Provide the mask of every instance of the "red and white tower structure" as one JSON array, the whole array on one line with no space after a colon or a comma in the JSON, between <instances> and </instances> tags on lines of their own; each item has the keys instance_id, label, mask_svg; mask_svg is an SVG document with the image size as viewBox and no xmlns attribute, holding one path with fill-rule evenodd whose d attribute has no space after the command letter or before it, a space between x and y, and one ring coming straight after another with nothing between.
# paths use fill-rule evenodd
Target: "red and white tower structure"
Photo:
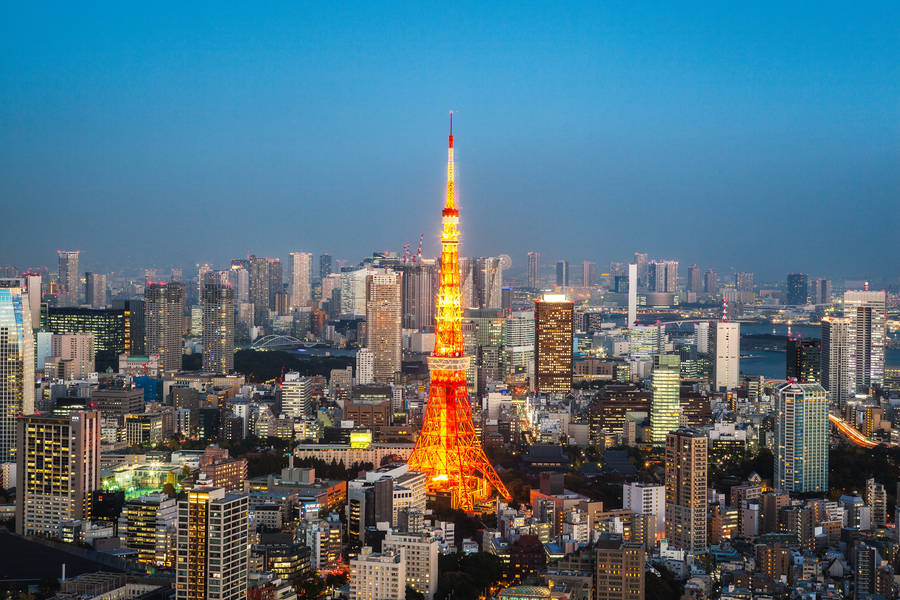
<instances>
[{"instance_id":1,"label":"red and white tower structure","mask_svg":"<svg viewBox=\"0 0 900 600\"><path fill-rule=\"evenodd\" d=\"M464 355L463 347L459 257L459 212L456 206L454 182L454 156L451 113L451 124L449 140L446 199L442 215L440 283L436 306L436 336L434 350L429 358L430 386L424 421L415 447L408 460L409 469L426 473L429 493L450 493L452 507L473 513L477 505L491 497L492 489L508 500L511 496L490 463L476 435L470 407L465 374L471 358Z\"/></svg>"}]
</instances>

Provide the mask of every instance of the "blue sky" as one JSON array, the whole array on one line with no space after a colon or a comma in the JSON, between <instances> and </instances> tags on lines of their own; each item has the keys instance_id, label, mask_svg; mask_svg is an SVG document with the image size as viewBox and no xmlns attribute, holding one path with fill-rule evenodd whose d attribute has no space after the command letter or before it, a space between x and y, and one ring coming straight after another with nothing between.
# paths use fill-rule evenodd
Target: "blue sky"
<instances>
[{"instance_id":1,"label":"blue sky","mask_svg":"<svg viewBox=\"0 0 900 600\"><path fill-rule=\"evenodd\" d=\"M900 217L900 6L896 3L829 4L597 3L582 4L374 3L367 5L226 2L202 4L5 3L0 14L0 188L7 227L0 239L0 263L24 266L54 263L57 248L80 248L85 268L226 262L249 252L286 258L291 249L327 252L348 260L426 237L426 252L435 253L444 182L448 110L454 110L464 255L510 254L520 266L528 249L540 250L545 260L624 260L636 250L714 268L749 270L774 279L792 270L836 277L896 276L900 268L897 237Z\"/></svg>"}]
</instances>

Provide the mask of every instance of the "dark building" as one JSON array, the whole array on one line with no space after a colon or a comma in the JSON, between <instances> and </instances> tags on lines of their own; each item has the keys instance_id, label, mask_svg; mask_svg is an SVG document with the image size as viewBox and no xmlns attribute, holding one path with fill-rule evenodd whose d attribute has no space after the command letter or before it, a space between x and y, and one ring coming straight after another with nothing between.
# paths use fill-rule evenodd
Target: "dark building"
<instances>
[{"instance_id":1,"label":"dark building","mask_svg":"<svg viewBox=\"0 0 900 600\"><path fill-rule=\"evenodd\" d=\"M98 388L91 391L91 400L95 410L100 411L102 417L114 417L121 420L126 414L139 414L144 412L144 391L138 388L130 389L108 389Z\"/></svg>"},{"instance_id":2,"label":"dark building","mask_svg":"<svg viewBox=\"0 0 900 600\"><path fill-rule=\"evenodd\" d=\"M46 331L57 334L90 332L94 334L95 351L99 354L104 351L115 357L122 353L133 354L131 337L126 335L126 311L122 309L101 309L70 307L48 307L45 322Z\"/></svg>"},{"instance_id":3,"label":"dark building","mask_svg":"<svg viewBox=\"0 0 900 600\"><path fill-rule=\"evenodd\" d=\"M543 544L537 536L531 535L524 535L514 542L509 548L510 556L508 580L515 585L531 577L542 574L545 570L547 554Z\"/></svg>"},{"instance_id":4,"label":"dark building","mask_svg":"<svg viewBox=\"0 0 900 600\"><path fill-rule=\"evenodd\" d=\"M627 412L644 412L649 414L651 401L651 392L641 390L631 385L607 385L595 396L590 408L591 421L590 428L592 437L597 431L603 430L609 433L622 434Z\"/></svg>"},{"instance_id":5,"label":"dark building","mask_svg":"<svg viewBox=\"0 0 900 600\"><path fill-rule=\"evenodd\" d=\"M806 304L808 300L808 278L806 274L800 273L793 273L787 275L787 286L786 301L788 305L799 305Z\"/></svg>"},{"instance_id":6,"label":"dark building","mask_svg":"<svg viewBox=\"0 0 900 600\"><path fill-rule=\"evenodd\" d=\"M123 310L125 314L125 324L126 346L130 345L131 350L128 354L137 355L145 355L145 324L144 301L139 299L131 299L127 300L113 300L112 308L116 310Z\"/></svg>"},{"instance_id":7,"label":"dark building","mask_svg":"<svg viewBox=\"0 0 900 600\"><path fill-rule=\"evenodd\" d=\"M569 286L569 267L568 262L564 260L561 260L556 262L556 286Z\"/></svg>"},{"instance_id":8,"label":"dark building","mask_svg":"<svg viewBox=\"0 0 900 600\"><path fill-rule=\"evenodd\" d=\"M819 339L813 338L789 338L787 342L786 363L786 379L795 379L800 383L820 382L820 358L821 344Z\"/></svg>"},{"instance_id":9,"label":"dark building","mask_svg":"<svg viewBox=\"0 0 900 600\"><path fill-rule=\"evenodd\" d=\"M197 422L198 434L201 439L215 439L219 437L220 423L220 412L218 408L212 407L197 408Z\"/></svg>"},{"instance_id":10,"label":"dark building","mask_svg":"<svg viewBox=\"0 0 900 600\"><path fill-rule=\"evenodd\" d=\"M333 272L333 266L332 257L328 254L323 254L319 256L319 271L320 279L323 279L329 275Z\"/></svg>"}]
</instances>

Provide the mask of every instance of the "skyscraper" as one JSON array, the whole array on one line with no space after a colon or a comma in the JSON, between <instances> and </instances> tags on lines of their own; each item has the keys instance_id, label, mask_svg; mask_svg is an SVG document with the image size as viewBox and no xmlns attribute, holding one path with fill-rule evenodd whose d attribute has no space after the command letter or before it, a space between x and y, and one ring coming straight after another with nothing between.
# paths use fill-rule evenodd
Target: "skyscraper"
<instances>
[{"instance_id":1,"label":"skyscraper","mask_svg":"<svg viewBox=\"0 0 900 600\"><path fill-rule=\"evenodd\" d=\"M392 272L370 274L366 280L366 326L367 348L373 353L373 375L376 383L390 383L401 369L401 274Z\"/></svg>"},{"instance_id":2,"label":"skyscraper","mask_svg":"<svg viewBox=\"0 0 900 600\"><path fill-rule=\"evenodd\" d=\"M715 346L713 354L714 360L714 386L716 390L726 389L731 390L738 387L740 368L740 324L737 322L724 320L716 322L715 333L713 340Z\"/></svg>"},{"instance_id":3,"label":"skyscraper","mask_svg":"<svg viewBox=\"0 0 900 600\"><path fill-rule=\"evenodd\" d=\"M107 278L106 274L88 272L85 274L86 280L85 290L86 294L85 296L87 305L88 304L93 308L102 308L107 306Z\"/></svg>"},{"instance_id":4,"label":"skyscraper","mask_svg":"<svg viewBox=\"0 0 900 600\"><path fill-rule=\"evenodd\" d=\"M627 320L626 327L631 328L635 325L637 318L637 298L638 276L638 265L634 263L628 264L628 289Z\"/></svg>"},{"instance_id":5,"label":"skyscraper","mask_svg":"<svg viewBox=\"0 0 900 600\"><path fill-rule=\"evenodd\" d=\"M539 393L568 393L572 386L573 360L573 331L574 303L563 295L545 294L543 297L535 300L535 390Z\"/></svg>"},{"instance_id":6,"label":"skyscraper","mask_svg":"<svg viewBox=\"0 0 900 600\"><path fill-rule=\"evenodd\" d=\"M269 260L264 257L251 256L249 260L249 300L254 308L254 314L253 323L256 325L265 325L268 319L269 299L269 287L270 283L269 270Z\"/></svg>"},{"instance_id":7,"label":"skyscraper","mask_svg":"<svg viewBox=\"0 0 900 600\"><path fill-rule=\"evenodd\" d=\"M776 387L775 460L774 483L778 491L799 493L828 491L828 463L829 409L828 394L819 383L803 383L787 382Z\"/></svg>"},{"instance_id":8,"label":"skyscraper","mask_svg":"<svg viewBox=\"0 0 900 600\"><path fill-rule=\"evenodd\" d=\"M234 337L235 333L234 314L234 291L232 287L217 283L205 285L202 291L202 367L204 371L220 374L230 373L234 368Z\"/></svg>"},{"instance_id":9,"label":"skyscraper","mask_svg":"<svg viewBox=\"0 0 900 600\"><path fill-rule=\"evenodd\" d=\"M58 255L58 282L57 280L58 292L57 305L61 307L77 306L79 302L79 255L80 251L57 251Z\"/></svg>"},{"instance_id":10,"label":"skyscraper","mask_svg":"<svg viewBox=\"0 0 900 600\"><path fill-rule=\"evenodd\" d=\"M688 267L688 273L687 290L696 293L703 293L702 276L700 268L695 264Z\"/></svg>"},{"instance_id":11,"label":"skyscraper","mask_svg":"<svg viewBox=\"0 0 900 600\"><path fill-rule=\"evenodd\" d=\"M536 289L540 287L540 252L528 252L528 267L527 282L529 288Z\"/></svg>"},{"instance_id":12,"label":"skyscraper","mask_svg":"<svg viewBox=\"0 0 900 600\"><path fill-rule=\"evenodd\" d=\"M474 261L473 284L473 303L478 309L501 308L501 291L503 286L502 279L502 265L500 257L480 257Z\"/></svg>"},{"instance_id":13,"label":"skyscraper","mask_svg":"<svg viewBox=\"0 0 900 600\"><path fill-rule=\"evenodd\" d=\"M669 293L677 293L678 289L677 283L678 277L678 261L666 260L668 261L654 261L648 264L648 276L649 278L648 287L650 291Z\"/></svg>"},{"instance_id":14,"label":"skyscraper","mask_svg":"<svg viewBox=\"0 0 900 600\"><path fill-rule=\"evenodd\" d=\"M185 306L185 288L183 284L173 282L164 284L154 283L145 289L146 350L150 354L159 354L159 367L165 372L170 373L180 370L182 366Z\"/></svg>"},{"instance_id":15,"label":"skyscraper","mask_svg":"<svg viewBox=\"0 0 900 600\"><path fill-rule=\"evenodd\" d=\"M309 406L312 400L312 382L310 378L306 377L300 377L299 373L293 372L285 375L284 380L281 385L281 398L282 412L286 415L293 418L302 418L306 417Z\"/></svg>"},{"instance_id":16,"label":"skyscraper","mask_svg":"<svg viewBox=\"0 0 900 600\"><path fill-rule=\"evenodd\" d=\"M451 506L472 513L480 503L490 498L492 488L508 501L512 498L490 463L475 432L466 384L466 372L470 358L465 356L463 348L459 256L459 211L456 205L451 112L451 133L449 137L446 199L442 214L440 286L438 293L434 350L428 362L431 379L423 424L408 463L410 469L426 474L429 492L449 495Z\"/></svg>"},{"instance_id":17,"label":"skyscraper","mask_svg":"<svg viewBox=\"0 0 900 600\"><path fill-rule=\"evenodd\" d=\"M651 441L654 446L661 446L665 445L668 433L679 428L679 423L681 415L680 396L680 356L676 354L657 355L653 355L653 366L651 376L652 399L650 414Z\"/></svg>"},{"instance_id":18,"label":"skyscraper","mask_svg":"<svg viewBox=\"0 0 900 600\"><path fill-rule=\"evenodd\" d=\"M822 343L820 353L820 380L823 386L829 393L830 403L834 406L843 408L848 400L852 397L856 390L855 379L854 359L856 348L855 339L851 334L851 322L849 318L823 317L821 326L822 336Z\"/></svg>"},{"instance_id":19,"label":"skyscraper","mask_svg":"<svg viewBox=\"0 0 900 600\"><path fill-rule=\"evenodd\" d=\"M66 520L91 520L91 492L100 489L100 413L95 411L77 411L65 416L41 415L32 414L19 417L17 425L18 438L17 461L18 492L16 500L16 532L23 535L57 536L59 525Z\"/></svg>"},{"instance_id":20,"label":"skyscraper","mask_svg":"<svg viewBox=\"0 0 900 600\"><path fill-rule=\"evenodd\" d=\"M786 379L795 379L799 383L810 383L820 381L820 356L821 344L819 339L811 338L789 337L787 341L786 364Z\"/></svg>"},{"instance_id":21,"label":"skyscraper","mask_svg":"<svg viewBox=\"0 0 900 600\"><path fill-rule=\"evenodd\" d=\"M810 295L812 303L817 304L830 304L831 302L832 291L831 280L819 278L812 281Z\"/></svg>"},{"instance_id":22,"label":"skyscraper","mask_svg":"<svg viewBox=\"0 0 900 600\"><path fill-rule=\"evenodd\" d=\"M707 507L708 439L705 434L693 429L682 428L667 434L665 463L666 509L666 536L671 546L693 553L703 552L707 546L707 528L706 517Z\"/></svg>"},{"instance_id":23,"label":"skyscraper","mask_svg":"<svg viewBox=\"0 0 900 600\"><path fill-rule=\"evenodd\" d=\"M176 600L246 600L249 566L249 508L248 497L242 494L226 493L225 488L201 487L192 488L185 500L178 503L176 591Z\"/></svg>"},{"instance_id":24,"label":"skyscraper","mask_svg":"<svg viewBox=\"0 0 900 600\"><path fill-rule=\"evenodd\" d=\"M276 301L277 295L284 292L283 269L283 264L278 257L273 259L267 259L269 263L268 268L269 281L268 284L268 307L270 311L276 310Z\"/></svg>"},{"instance_id":25,"label":"skyscraper","mask_svg":"<svg viewBox=\"0 0 900 600\"><path fill-rule=\"evenodd\" d=\"M786 292L786 303L789 305L803 305L807 303L809 298L808 281L807 275L803 273L792 273L787 275Z\"/></svg>"},{"instance_id":26,"label":"skyscraper","mask_svg":"<svg viewBox=\"0 0 900 600\"><path fill-rule=\"evenodd\" d=\"M718 294L719 290L718 284L717 275L712 269L708 269L704 274L704 287L703 291L707 294Z\"/></svg>"},{"instance_id":27,"label":"skyscraper","mask_svg":"<svg viewBox=\"0 0 900 600\"><path fill-rule=\"evenodd\" d=\"M290 252L291 260L290 303L291 307L309 306L311 300L312 280L312 254L308 252Z\"/></svg>"},{"instance_id":28,"label":"skyscraper","mask_svg":"<svg viewBox=\"0 0 900 600\"><path fill-rule=\"evenodd\" d=\"M153 493L126 501L118 521L118 532L122 546L138 551L137 561L152 566L172 568L175 566L175 544L177 513L177 500L161 493Z\"/></svg>"},{"instance_id":29,"label":"skyscraper","mask_svg":"<svg viewBox=\"0 0 900 600\"><path fill-rule=\"evenodd\" d=\"M10 463L16 461L16 415L33 413L35 408L34 347L31 313L28 298L21 279L0 279L0 362L0 463Z\"/></svg>"},{"instance_id":30,"label":"skyscraper","mask_svg":"<svg viewBox=\"0 0 900 600\"><path fill-rule=\"evenodd\" d=\"M356 356L356 381L357 385L365 385L374 383L374 358L372 350L365 347L358 350Z\"/></svg>"},{"instance_id":31,"label":"skyscraper","mask_svg":"<svg viewBox=\"0 0 900 600\"><path fill-rule=\"evenodd\" d=\"M319 274L320 280L323 279L334 272L333 269L333 264L332 257L326 253L319 256Z\"/></svg>"},{"instance_id":32,"label":"skyscraper","mask_svg":"<svg viewBox=\"0 0 900 600\"><path fill-rule=\"evenodd\" d=\"M643 288L647 287L648 271L648 254L635 252L633 261L637 266L638 284Z\"/></svg>"},{"instance_id":33,"label":"skyscraper","mask_svg":"<svg viewBox=\"0 0 900 600\"><path fill-rule=\"evenodd\" d=\"M569 286L569 268L568 261L564 260L559 260L556 264L556 285L563 287Z\"/></svg>"},{"instance_id":34,"label":"skyscraper","mask_svg":"<svg viewBox=\"0 0 900 600\"><path fill-rule=\"evenodd\" d=\"M23 274L31 313L31 322L33 327L37 327L40 323L42 296L42 276L38 273L27 273Z\"/></svg>"},{"instance_id":35,"label":"skyscraper","mask_svg":"<svg viewBox=\"0 0 900 600\"><path fill-rule=\"evenodd\" d=\"M755 298L754 285L754 274L751 272L735 272L735 286L739 295L740 302L745 303L751 302Z\"/></svg>"},{"instance_id":36,"label":"skyscraper","mask_svg":"<svg viewBox=\"0 0 900 600\"><path fill-rule=\"evenodd\" d=\"M871 386L883 384L885 357L886 301L886 291L848 290L844 292L844 317L850 319L851 334L855 349L852 355L855 384L857 391L867 391Z\"/></svg>"},{"instance_id":37,"label":"skyscraper","mask_svg":"<svg viewBox=\"0 0 900 600\"><path fill-rule=\"evenodd\" d=\"M403 263L398 268L402 273L402 287L401 300L403 312L403 328L420 330L433 327L435 315L435 307L438 283L438 271L436 263L433 259L423 259L416 262ZM325 286L323 283L323 300Z\"/></svg>"},{"instance_id":38,"label":"skyscraper","mask_svg":"<svg viewBox=\"0 0 900 600\"><path fill-rule=\"evenodd\" d=\"M582 261L582 285L585 287L593 287L596 283L595 273L596 267L596 263L589 261Z\"/></svg>"}]
</instances>

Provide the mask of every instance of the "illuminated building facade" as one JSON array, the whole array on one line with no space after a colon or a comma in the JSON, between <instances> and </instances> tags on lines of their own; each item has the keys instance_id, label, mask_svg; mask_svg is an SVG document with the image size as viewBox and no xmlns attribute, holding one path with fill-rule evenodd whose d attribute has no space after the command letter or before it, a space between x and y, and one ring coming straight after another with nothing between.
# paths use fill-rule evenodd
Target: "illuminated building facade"
<instances>
[{"instance_id":1,"label":"illuminated building facade","mask_svg":"<svg viewBox=\"0 0 900 600\"><path fill-rule=\"evenodd\" d=\"M666 511L665 522L666 536L671 547L694 553L703 552L707 546L707 503L708 439L705 434L693 429L682 428L667 434L665 458L665 479Z\"/></svg>"},{"instance_id":2,"label":"illuminated building facade","mask_svg":"<svg viewBox=\"0 0 900 600\"><path fill-rule=\"evenodd\" d=\"M135 353L132 348L132 334L125 309L96 309L72 307L68 308L49 307L47 311L45 322L45 329L55 334L76 333L93 333L95 351L114 353L114 355Z\"/></svg>"},{"instance_id":3,"label":"illuminated building facade","mask_svg":"<svg viewBox=\"0 0 900 600\"><path fill-rule=\"evenodd\" d=\"M80 251L57 251L58 255L57 306L62 307L70 307L78 305L80 288L79 281L79 255Z\"/></svg>"},{"instance_id":4,"label":"illuminated building facade","mask_svg":"<svg viewBox=\"0 0 900 600\"><path fill-rule=\"evenodd\" d=\"M827 391L819 383L805 383L787 382L776 387L775 407L776 411L774 484L779 491L799 493L814 492L827 492L828 486L829 401Z\"/></svg>"},{"instance_id":5,"label":"illuminated building facade","mask_svg":"<svg viewBox=\"0 0 900 600\"><path fill-rule=\"evenodd\" d=\"M101 488L100 471L100 414L95 411L77 411L66 416L26 415L18 419L17 477L19 482L16 500L16 532L22 535L56 536L61 522L72 520L91 520L91 493Z\"/></svg>"},{"instance_id":6,"label":"illuminated building facade","mask_svg":"<svg viewBox=\"0 0 900 600\"><path fill-rule=\"evenodd\" d=\"M792 273L787 275L787 282L786 304L791 305L803 305L807 304L809 295L808 276L802 273Z\"/></svg>"},{"instance_id":7,"label":"illuminated building facade","mask_svg":"<svg viewBox=\"0 0 900 600\"><path fill-rule=\"evenodd\" d=\"M0 463L12 463L16 461L17 433L16 416L34 412L34 346L31 316L27 293L21 279L0 279L0 369Z\"/></svg>"},{"instance_id":8,"label":"illuminated building facade","mask_svg":"<svg viewBox=\"0 0 900 600\"><path fill-rule=\"evenodd\" d=\"M164 284L155 283L148 286L145 292L146 340L147 353L159 355L160 368L167 373L179 371L182 367L185 303L185 286L180 283L172 282Z\"/></svg>"},{"instance_id":9,"label":"illuminated building facade","mask_svg":"<svg viewBox=\"0 0 900 600\"><path fill-rule=\"evenodd\" d=\"M290 307L295 307L308 306L311 300L312 282L312 254L308 252L291 252Z\"/></svg>"},{"instance_id":10,"label":"illuminated building facade","mask_svg":"<svg viewBox=\"0 0 900 600\"><path fill-rule=\"evenodd\" d=\"M532 289L536 289L540 287L540 252L528 252L528 270L527 274L528 282L528 287Z\"/></svg>"},{"instance_id":11,"label":"illuminated building facade","mask_svg":"<svg viewBox=\"0 0 900 600\"><path fill-rule=\"evenodd\" d=\"M207 372L221 374L226 374L234 370L234 337L235 333L234 316L234 291L232 287L219 284L205 284L202 290L202 369Z\"/></svg>"},{"instance_id":12,"label":"illuminated building facade","mask_svg":"<svg viewBox=\"0 0 900 600\"><path fill-rule=\"evenodd\" d=\"M573 331L574 303L561 295L546 294L540 299L535 300L535 390L539 393L568 393L572 386L573 358Z\"/></svg>"},{"instance_id":13,"label":"illuminated building facade","mask_svg":"<svg viewBox=\"0 0 900 600\"><path fill-rule=\"evenodd\" d=\"M722 320L715 323L714 346L713 357L714 355L713 376L715 390L731 390L738 387L740 370L740 322Z\"/></svg>"},{"instance_id":14,"label":"illuminated building facade","mask_svg":"<svg viewBox=\"0 0 900 600\"><path fill-rule=\"evenodd\" d=\"M651 376L652 399L650 413L651 441L654 446L665 446L667 434L671 431L678 429L681 415L680 394L680 359L677 354L654 355Z\"/></svg>"},{"instance_id":15,"label":"illuminated building facade","mask_svg":"<svg viewBox=\"0 0 900 600\"><path fill-rule=\"evenodd\" d=\"M173 568L175 564L175 540L177 513L177 500L161 493L153 493L126 501L121 512L118 523L118 535L122 546L138 551L137 560L142 563L159 567Z\"/></svg>"},{"instance_id":16,"label":"illuminated building facade","mask_svg":"<svg viewBox=\"0 0 900 600\"><path fill-rule=\"evenodd\" d=\"M602 534L596 545L596 561L594 583L595 591L594 600L643 600L645 595L645 550L643 544L623 541L621 534Z\"/></svg>"},{"instance_id":17,"label":"illuminated building facade","mask_svg":"<svg viewBox=\"0 0 900 600\"><path fill-rule=\"evenodd\" d=\"M402 339L401 334L401 273L371 273L366 280L366 330L367 346L373 357L373 378L376 383L390 383L401 370Z\"/></svg>"},{"instance_id":18,"label":"illuminated building facade","mask_svg":"<svg viewBox=\"0 0 900 600\"><path fill-rule=\"evenodd\" d=\"M843 409L849 399L853 397L856 387L853 361L856 349L855 338L851 336L851 322L849 318L829 317L824 317L821 324L822 338L822 344L820 358L820 378L822 385L829 393L829 398L832 405Z\"/></svg>"},{"instance_id":19,"label":"illuminated building facade","mask_svg":"<svg viewBox=\"0 0 900 600\"><path fill-rule=\"evenodd\" d=\"M821 344L819 339L811 338L805 339L791 337L787 340L786 367L786 379L796 379L798 383L808 383L820 381L820 362Z\"/></svg>"},{"instance_id":20,"label":"illuminated building facade","mask_svg":"<svg viewBox=\"0 0 900 600\"><path fill-rule=\"evenodd\" d=\"M473 513L477 504L490 498L491 486L506 499L512 498L489 462L475 433L466 383L466 373L470 358L464 355L462 329L462 304L458 247L459 241L459 214L455 200L452 122L449 140L447 191L442 217L440 286L438 294L434 351L428 360L431 379L424 421L415 447L408 461L409 469L426 474L428 490L434 493L449 493L453 507Z\"/></svg>"},{"instance_id":21,"label":"illuminated building facade","mask_svg":"<svg viewBox=\"0 0 900 600\"><path fill-rule=\"evenodd\" d=\"M851 341L855 347L851 355L856 391L868 391L871 386L883 384L885 360L886 322L886 291L848 290L844 294L844 317L850 320Z\"/></svg>"},{"instance_id":22,"label":"illuminated building facade","mask_svg":"<svg viewBox=\"0 0 900 600\"><path fill-rule=\"evenodd\" d=\"M242 600L246 599L249 564L249 504L247 495L226 493L223 488L201 487L189 490L187 499L178 503L177 539L176 600Z\"/></svg>"}]
</instances>

